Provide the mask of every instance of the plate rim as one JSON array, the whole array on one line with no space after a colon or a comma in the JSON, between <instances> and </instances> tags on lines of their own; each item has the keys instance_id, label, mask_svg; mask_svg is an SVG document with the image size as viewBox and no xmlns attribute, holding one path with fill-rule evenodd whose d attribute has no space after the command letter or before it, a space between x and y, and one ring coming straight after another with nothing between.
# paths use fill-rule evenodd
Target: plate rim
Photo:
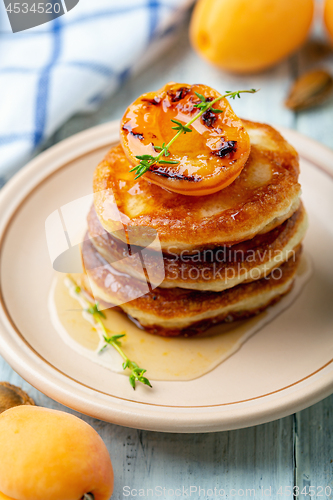
<instances>
[{"instance_id":1,"label":"plate rim","mask_svg":"<svg viewBox=\"0 0 333 500\"><path fill-rule=\"evenodd\" d=\"M14 370L37 389L69 407L97 418L121 425L139 429L170 432L207 432L236 429L266 422L283 417L317 402L333 392L333 376L327 368L332 368L332 360L305 378L275 392L285 393L291 386L296 386L300 393L295 401L295 391L267 403L271 393L247 400L246 403L261 400L256 406L248 404L246 410L237 411L243 402L235 402L197 407L175 407L132 401L105 394L88 387L63 373L43 358L25 341L15 325L10 322L5 313L5 305L0 285L0 337L3 341L0 350L1 354ZM116 120L87 129L58 143L36 157L17 173L3 188L0 193L0 242L4 241L12 220L29 195L54 173L64 168L72 161L88 153L103 148L117 140L120 121ZM333 150L296 131L282 127L276 127L292 144L307 143L307 154L300 153L301 157L309 161L333 179ZM306 380L311 381L311 386L305 390L299 387ZM315 378L320 371L322 376Z\"/></svg>"}]
</instances>

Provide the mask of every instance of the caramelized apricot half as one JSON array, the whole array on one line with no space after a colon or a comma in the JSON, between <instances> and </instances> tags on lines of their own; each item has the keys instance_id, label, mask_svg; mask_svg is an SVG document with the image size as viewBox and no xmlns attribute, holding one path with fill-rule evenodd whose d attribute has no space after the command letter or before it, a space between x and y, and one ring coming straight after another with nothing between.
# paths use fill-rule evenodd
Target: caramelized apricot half
<instances>
[{"instance_id":1,"label":"caramelized apricot half","mask_svg":"<svg viewBox=\"0 0 333 500\"><path fill-rule=\"evenodd\" d=\"M194 196L208 195L227 187L241 172L250 154L250 139L241 120L235 114L228 100L215 90L205 85L195 85L168 83L158 91L144 94L128 107L122 119L120 128L121 142L126 156L133 166L138 165L140 157L147 155L156 157L160 152L164 144L168 144L177 132L172 128L176 124L170 120L175 120L185 125L201 111L195 106L202 102L197 94L203 96L207 103L221 96L221 100L215 103L212 110L208 110L190 126L192 132L182 133L170 147L168 156L160 158L164 161L177 162L172 164L156 163L143 175L144 179L176 193Z\"/></svg>"}]
</instances>

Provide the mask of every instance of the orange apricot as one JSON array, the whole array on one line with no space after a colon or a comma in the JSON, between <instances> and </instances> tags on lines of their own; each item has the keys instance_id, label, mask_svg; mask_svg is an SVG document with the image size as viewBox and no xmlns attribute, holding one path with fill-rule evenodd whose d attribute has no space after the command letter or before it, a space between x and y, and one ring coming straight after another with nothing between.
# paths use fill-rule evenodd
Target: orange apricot
<instances>
[{"instance_id":1,"label":"orange apricot","mask_svg":"<svg viewBox=\"0 0 333 500\"><path fill-rule=\"evenodd\" d=\"M80 500L84 498L90 498L96 500L109 500L113 490L113 471L111 461L106 446L96 431L90 426L79 418L67 413L39 407L27 406L20 406L9 409L0 415L0 500Z\"/></svg>"},{"instance_id":2,"label":"orange apricot","mask_svg":"<svg viewBox=\"0 0 333 500\"><path fill-rule=\"evenodd\" d=\"M189 130L178 137L169 148L169 156L164 156L143 175L144 179L176 193L193 196L207 195L218 191L229 185L241 172L249 156L250 150L250 139L241 120L235 115L228 100L215 90L205 85L190 85L170 82L158 91L144 94L128 107L121 121L120 133L122 146L127 158L133 166L138 165L140 157L147 155L156 157L160 152L162 147L170 142L177 132L172 127L178 126L173 120L185 125L200 112L196 106L202 102L197 94L201 95L209 102L221 97L214 105L212 110L208 110L191 125ZM171 161L176 163L168 164L163 161Z\"/></svg>"},{"instance_id":3,"label":"orange apricot","mask_svg":"<svg viewBox=\"0 0 333 500\"><path fill-rule=\"evenodd\" d=\"M332 44L333 42L333 0L325 0L324 9L324 20L327 31L330 37Z\"/></svg>"},{"instance_id":4,"label":"orange apricot","mask_svg":"<svg viewBox=\"0 0 333 500\"><path fill-rule=\"evenodd\" d=\"M204 58L225 70L237 73L249 73L263 70L273 65L298 49L306 39L310 29L314 11L314 0L198 0L194 9L190 26L190 39L195 50Z\"/></svg>"},{"instance_id":5,"label":"orange apricot","mask_svg":"<svg viewBox=\"0 0 333 500\"><path fill-rule=\"evenodd\" d=\"M0 492L0 500L16 500L5 495Z\"/></svg>"}]
</instances>

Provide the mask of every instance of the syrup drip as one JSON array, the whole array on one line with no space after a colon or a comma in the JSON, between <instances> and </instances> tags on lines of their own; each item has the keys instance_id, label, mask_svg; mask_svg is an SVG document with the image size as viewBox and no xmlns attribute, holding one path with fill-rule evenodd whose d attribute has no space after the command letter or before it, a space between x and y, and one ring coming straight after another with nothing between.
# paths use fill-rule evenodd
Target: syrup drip
<instances>
[{"instance_id":1,"label":"syrup drip","mask_svg":"<svg viewBox=\"0 0 333 500\"><path fill-rule=\"evenodd\" d=\"M277 304L255 317L250 319L233 323L216 325L206 332L205 336L194 338L165 338L152 335L139 328L123 314L113 309L104 310L106 317L104 323L112 335L126 333L125 337L121 339L123 349L128 357L136 362L147 370L147 376L150 380L177 381L193 380L209 372L237 351L253 334L266 325L286 309L291 306L301 292L312 273L311 261L307 256L303 255L292 291ZM85 304L65 285L65 278L63 274L57 274L52 286L49 299L49 306L52 322L55 329L68 347L98 364L118 373L124 373L122 367L122 358L111 346L99 353L104 343L101 332L96 329L91 315L83 311Z\"/></svg>"}]
</instances>

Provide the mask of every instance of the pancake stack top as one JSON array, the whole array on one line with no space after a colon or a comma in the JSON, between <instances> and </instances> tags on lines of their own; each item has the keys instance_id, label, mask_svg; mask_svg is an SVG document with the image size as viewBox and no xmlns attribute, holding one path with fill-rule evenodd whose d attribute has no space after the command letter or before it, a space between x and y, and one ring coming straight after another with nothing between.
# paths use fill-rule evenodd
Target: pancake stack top
<instances>
[{"instance_id":1,"label":"pancake stack top","mask_svg":"<svg viewBox=\"0 0 333 500\"><path fill-rule=\"evenodd\" d=\"M88 216L88 233L82 249L86 288L105 306L118 306L151 333L167 336L196 335L216 323L241 319L259 313L277 301L291 289L301 255L301 245L307 226L306 214L300 200L299 167L297 152L270 126L238 119L222 100L215 104L215 112L208 110L192 125L194 131L179 138L178 150L173 145L163 159L170 162L151 165L147 174L135 178L133 171L133 155L148 158L152 147L159 151L172 139L165 117L173 109L174 124L185 123L200 111L193 103L210 103L218 94L208 87L170 84L159 92L143 96L126 111L122 123L122 145L114 146L94 171L94 204ZM184 193L189 185L197 184L188 195ZM145 129L139 119L144 114ZM215 190L217 183L222 189Z\"/></svg>"}]
</instances>

